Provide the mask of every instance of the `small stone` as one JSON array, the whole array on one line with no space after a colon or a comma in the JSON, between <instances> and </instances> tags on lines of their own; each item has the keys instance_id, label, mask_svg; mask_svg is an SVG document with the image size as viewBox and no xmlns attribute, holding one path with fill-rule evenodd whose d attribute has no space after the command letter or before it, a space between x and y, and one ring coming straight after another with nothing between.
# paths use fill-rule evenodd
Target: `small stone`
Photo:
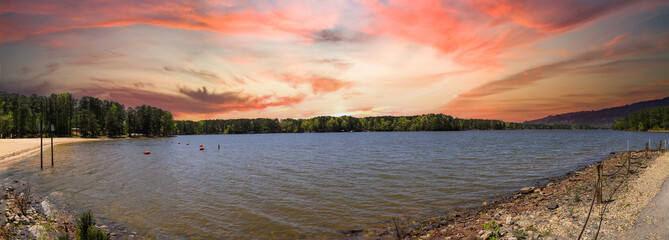
<instances>
[{"instance_id":1,"label":"small stone","mask_svg":"<svg viewBox=\"0 0 669 240\"><path fill-rule=\"evenodd\" d=\"M482 234L479 235L479 238L484 239L485 239L493 232L489 230L485 230Z\"/></svg>"},{"instance_id":2,"label":"small stone","mask_svg":"<svg viewBox=\"0 0 669 240\"><path fill-rule=\"evenodd\" d=\"M505 225L508 225L506 226L513 224L512 218L511 216L507 216L505 220Z\"/></svg>"},{"instance_id":3,"label":"small stone","mask_svg":"<svg viewBox=\"0 0 669 240\"><path fill-rule=\"evenodd\" d=\"M534 189L534 193L538 193L542 191L539 189Z\"/></svg>"},{"instance_id":4,"label":"small stone","mask_svg":"<svg viewBox=\"0 0 669 240\"><path fill-rule=\"evenodd\" d=\"M485 201L480 205L485 206L487 206L489 204Z\"/></svg>"},{"instance_id":5,"label":"small stone","mask_svg":"<svg viewBox=\"0 0 669 240\"><path fill-rule=\"evenodd\" d=\"M550 187L554 185L555 185L555 184L551 182L552 183L548 183L546 186L546 187Z\"/></svg>"},{"instance_id":6,"label":"small stone","mask_svg":"<svg viewBox=\"0 0 669 240\"><path fill-rule=\"evenodd\" d=\"M520 189L520 193L524 194L528 194L532 192L532 190L533 192L535 188L533 187L525 187Z\"/></svg>"},{"instance_id":7,"label":"small stone","mask_svg":"<svg viewBox=\"0 0 669 240\"><path fill-rule=\"evenodd\" d=\"M546 206L546 207L550 210L556 209L560 206L556 203L551 203Z\"/></svg>"},{"instance_id":8,"label":"small stone","mask_svg":"<svg viewBox=\"0 0 669 240\"><path fill-rule=\"evenodd\" d=\"M508 240L519 240L515 237L509 237Z\"/></svg>"},{"instance_id":9,"label":"small stone","mask_svg":"<svg viewBox=\"0 0 669 240\"><path fill-rule=\"evenodd\" d=\"M460 239L463 240L478 240L479 238L475 236L467 236L467 237Z\"/></svg>"}]
</instances>

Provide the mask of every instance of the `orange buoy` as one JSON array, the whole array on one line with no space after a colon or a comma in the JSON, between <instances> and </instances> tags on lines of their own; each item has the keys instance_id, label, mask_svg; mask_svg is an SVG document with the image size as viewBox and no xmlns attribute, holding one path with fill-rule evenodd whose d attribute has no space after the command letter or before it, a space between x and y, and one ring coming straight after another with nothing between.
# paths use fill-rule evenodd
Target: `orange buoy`
<instances>
[{"instance_id":1,"label":"orange buoy","mask_svg":"<svg viewBox=\"0 0 669 240\"><path fill-rule=\"evenodd\" d=\"M180 144L180 142L177 143Z\"/></svg>"},{"instance_id":2,"label":"orange buoy","mask_svg":"<svg viewBox=\"0 0 669 240\"><path fill-rule=\"evenodd\" d=\"M144 154L148 154L146 155L150 154L150 151L145 151Z\"/></svg>"},{"instance_id":3,"label":"orange buoy","mask_svg":"<svg viewBox=\"0 0 669 240\"><path fill-rule=\"evenodd\" d=\"M204 150L204 148L202 147L200 147L200 150Z\"/></svg>"},{"instance_id":4,"label":"orange buoy","mask_svg":"<svg viewBox=\"0 0 669 240\"><path fill-rule=\"evenodd\" d=\"M186 145L189 145L189 143L186 143Z\"/></svg>"},{"instance_id":5,"label":"orange buoy","mask_svg":"<svg viewBox=\"0 0 669 240\"><path fill-rule=\"evenodd\" d=\"M173 141L169 142L172 143L173 143Z\"/></svg>"},{"instance_id":6,"label":"orange buoy","mask_svg":"<svg viewBox=\"0 0 669 240\"><path fill-rule=\"evenodd\" d=\"M203 147L203 145L200 145L200 147Z\"/></svg>"}]
</instances>

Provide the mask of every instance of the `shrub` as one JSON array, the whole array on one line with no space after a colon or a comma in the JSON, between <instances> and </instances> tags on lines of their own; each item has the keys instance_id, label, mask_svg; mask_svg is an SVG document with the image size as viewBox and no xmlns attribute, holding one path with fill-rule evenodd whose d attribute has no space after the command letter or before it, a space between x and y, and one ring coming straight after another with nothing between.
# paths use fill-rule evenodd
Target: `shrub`
<instances>
[{"instance_id":1,"label":"shrub","mask_svg":"<svg viewBox=\"0 0 669 240\"><path fill-rule=\"evenodd\" d=\"M94 226L94 222L90 210L82 214L77 221L77 239L82 240L108 240L109 236L106 232Z\"/></svg>"}]
</instances>

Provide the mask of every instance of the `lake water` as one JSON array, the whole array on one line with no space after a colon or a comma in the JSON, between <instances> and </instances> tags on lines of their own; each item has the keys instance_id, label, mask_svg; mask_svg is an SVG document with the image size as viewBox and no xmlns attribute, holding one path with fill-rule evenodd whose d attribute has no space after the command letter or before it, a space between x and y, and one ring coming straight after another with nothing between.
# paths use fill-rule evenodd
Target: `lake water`
<instances>
[{"instance_id":1,"label":"lake water","mask_svg":"<svg viewBox=\"0 0 669 240\"><path fill-rule=\"evenodd\" d=\"M650 137L654 146L660 139L669 139L669 133L643 133L608 131L554 130L550 131L493 131L263 134L180 136L168 138L172 143L152 139L93 142L55 146L56 166L53 170L47 162L44 171L39 171L39 155L17 164L2 173L3 177L26 178L41 195L60 196L77 211L89 209L104 222L111 222L160 238L251 238L341 237L340 230L381 226L393 216L430 216L457 207L478 205L487 198L525 187L605 158L612 151L625 151L629 139L632 149L641 149ZM203 152L199 150L200 143L206 148ZM144 151L151 151L151 155L143 155Z\"/></svg>"}]
</instances>

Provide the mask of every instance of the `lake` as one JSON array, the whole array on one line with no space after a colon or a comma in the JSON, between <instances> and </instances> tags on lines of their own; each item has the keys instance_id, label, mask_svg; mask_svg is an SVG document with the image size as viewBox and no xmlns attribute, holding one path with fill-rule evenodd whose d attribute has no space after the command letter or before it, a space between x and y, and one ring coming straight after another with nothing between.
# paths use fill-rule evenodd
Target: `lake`
<instances>
[{"instance_id":1,"label":"lake","mask_svg":"<svg viewBox=\"0 0 669 240\"><path fill-rule=\"evenodd\" d=\"M26 178L40 195L58 196L78 212L89 208L102 222L114 223L160 238L313 238L318 237L337 238L344 229L384 226L384 222L395 216L411 216L417 218L432 216L457 207L477 206L488 198L540 182L605 158L612 151L626 151L628 139L632 149L642 149L650 137L653 146L660 140L669 139L669 133L643 133L602 130L537 130L529 131L396 132L217 135L178 136L166 139L175 143L151 139L92 142L55 146L56 167L51 169L47 150L44 172L39 170L39 155L16 164L2 173L3 177ZM206 150L198 150L201 143Z\"/></svg>"}]
</instances>

